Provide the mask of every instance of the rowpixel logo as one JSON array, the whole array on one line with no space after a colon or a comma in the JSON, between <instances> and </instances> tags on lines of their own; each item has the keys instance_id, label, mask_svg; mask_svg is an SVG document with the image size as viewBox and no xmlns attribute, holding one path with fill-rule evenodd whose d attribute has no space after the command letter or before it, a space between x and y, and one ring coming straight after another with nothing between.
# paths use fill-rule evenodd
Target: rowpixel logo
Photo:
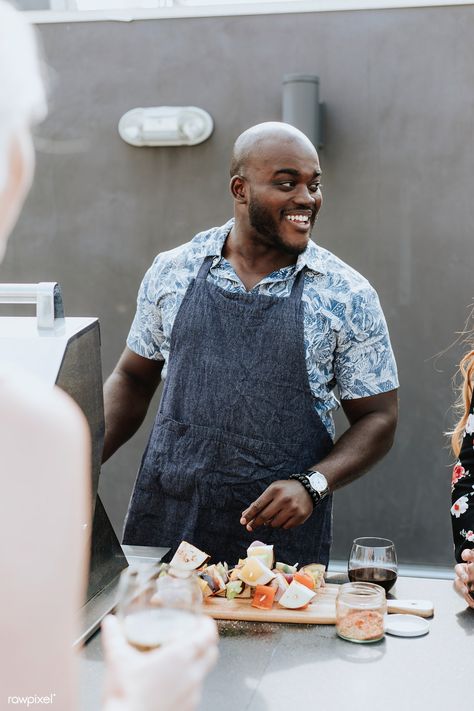
<instances>
[{"instance_id":1,"label":"rowpixel logo","mask_svg":"<svg viewBox=\"0 0 474 711\"><path fill-rule=\"evenodd\" d=\"M30 707L30 706L43 704L46 705L50 705L54 703L54 698L57 694L53 693L47 696L40 696L36 695L32 696L9 696L6 702L10 705L16 705Z\"/></svg>"}]
</instances>

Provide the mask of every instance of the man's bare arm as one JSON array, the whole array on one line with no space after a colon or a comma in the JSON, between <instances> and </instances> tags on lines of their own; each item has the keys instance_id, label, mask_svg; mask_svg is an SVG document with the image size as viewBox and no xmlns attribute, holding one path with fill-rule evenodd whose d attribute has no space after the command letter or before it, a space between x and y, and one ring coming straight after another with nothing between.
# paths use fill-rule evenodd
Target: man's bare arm
<instances>
[{"instance_id":1,"label":"man's bare arm","mask_svg":"<svg viewBox=\"0 0 474 711\"><path fill-rule=\"evenodd\" d=\"M151 360L138 355L126 347L121 356L114 370L105 383L104 389L105 433L103 456L103 463L138 430L146 415L151 400L160 382L163 365L163 361Z\"/></svg>"},{"instance_id":2,"label":"man's bare arm","mask_svg":"<svg viewBox=\"0 0 474 711\"><path fill-rule=\"evenodd\" d=\"M342 406L351 426L336 443L331 452L319 462L315 462L312 468L324 474L332 491L358 478L387 453L392 445L398 417L398 405L397 390L369 397L342 401ZM274 528L292 528L305 522L313 511L313 502L308 492L297 480L279 480L270 485L257 500L252 503L242 514L241 523L251 531L267 522Z\"/></svg>"},{"instance_id":3,"label":"man's bare arm","mask_svg":"<svg viewBox=\"0 0 474 711\"><path fill-rule=\"evenodd\" d=\"M336 443L330 454L319 462L315 468L326 476L331 492L349 483L363 474L386 454L392 446L398 418L398 400L397 389L388 392L369 397L346 400L342 400L341 405L350 424L349 428Z\"/></svg>"}]
</instances>

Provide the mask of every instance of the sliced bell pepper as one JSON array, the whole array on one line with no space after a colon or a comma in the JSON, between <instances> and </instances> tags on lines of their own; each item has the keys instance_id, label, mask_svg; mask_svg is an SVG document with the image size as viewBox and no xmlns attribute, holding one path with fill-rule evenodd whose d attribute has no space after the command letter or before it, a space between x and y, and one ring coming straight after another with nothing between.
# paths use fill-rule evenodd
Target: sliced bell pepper
<instances>
[{"instance_id":1,"label":"sliced bell pepper","mask_svg":"<svg viewBox=\"0 0 474 711\"><path fill-rule=\"evenodd\" d=\"M261 609L267 610L272 608L273 603L276 591L276 589L269 586L261 585L257 585L255 589L255 593L251 605L254 607Z\"/></svg>"},{"instance_id":2,"label":"sliced bell pepper","mask_svg":"<svg viewBox=\"0 0 474 711\"><path fill-rule=\"evenodd\" d=\"M315 588L315 583L314 578L310 575L302 572L298 572L294 574L293 579L312 590L316 589Z\"/></svg>"}]
</instances>

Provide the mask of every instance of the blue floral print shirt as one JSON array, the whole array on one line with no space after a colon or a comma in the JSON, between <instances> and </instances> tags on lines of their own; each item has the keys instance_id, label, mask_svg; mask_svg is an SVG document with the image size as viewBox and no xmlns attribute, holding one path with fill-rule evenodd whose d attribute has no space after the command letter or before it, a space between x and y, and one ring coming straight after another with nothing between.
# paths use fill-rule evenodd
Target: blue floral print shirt
<instances>
[{"instance_id":1,"label":"blue floral print shirt","mask_svg":"<svg viewBox=\"0 0 474 711\"><path fill-rule=\"evenodd\" d=\"M265 277L252 289L252 293L283 297L289 296L295 278L300 270L305 269L303 297L304 305L304 331L306 362L310 388L314 398L314 407L330 435L334 438L334 425L331 413L339 404L334 392L336 384L341 399L354 399L386 392L398 387L397 371L385 320L376 292L366 279L330 252L310 241L306 249L298 258L296 264L278 270ZM232 292L246 292L245 287L227 260L221 256L222 247L233 225L232 219L224 225L197 234L190 242L158 255L142 281L137 300L137 310L127 341L128 347L137 354L150 359L165 360L161 378L165 378L169 355L171 334L175 318L188 286L197 273L205 257L214 256L208 278L216 285Z\"/></svg>"}]
</instances>

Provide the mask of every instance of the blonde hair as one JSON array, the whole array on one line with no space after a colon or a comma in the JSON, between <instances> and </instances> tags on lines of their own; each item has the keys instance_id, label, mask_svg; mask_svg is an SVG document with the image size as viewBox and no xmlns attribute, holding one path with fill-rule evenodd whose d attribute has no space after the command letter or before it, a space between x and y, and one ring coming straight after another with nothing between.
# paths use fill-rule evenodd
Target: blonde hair
<instances>
[{"instance_id":1,"label":"blonde hair","mask_svg":"<svg viewBox=\"0 0 474 711\"><path fill-rule=\"evenodd\" d=\"M464 432L469 414L473 391L474 373L474 350L470 350L462 359L459 366L459 372L462 378L462 382L459 388L459 395L454 407L459 419L453 431L450 432L451 438L451 447L455 456L458 457L461 449Z\"/></svg>"},{"instance_id":2,"label":"blonde hair","mask_svg":"<svg viewBox=\"0 0 474 711\"><path fill-rule=\"evenodd\" d=\"M0 190L7 180L8 152L10 143L16 132L31 126L46 116L46 100L44 84L41 74L41 67L38 52L38 47L34 30L21 13L4 0L0 0Z\"/></svg>"}]
</instances>

